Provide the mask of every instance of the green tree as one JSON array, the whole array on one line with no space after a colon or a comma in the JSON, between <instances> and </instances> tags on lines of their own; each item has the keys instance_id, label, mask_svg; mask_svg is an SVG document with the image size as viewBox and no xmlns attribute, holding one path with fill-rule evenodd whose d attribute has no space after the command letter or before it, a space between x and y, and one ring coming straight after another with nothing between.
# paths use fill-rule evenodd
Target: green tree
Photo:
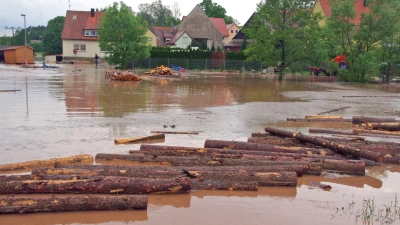
<instances>
[{"instance_id":1,"label":"green tree","mask_svg":"<svg viewBox=\"0 0 400 225\"><path fill-rule=\"evenodd\" d=\"M215 3L211 0L204 0L198 5L203 9L205 13L208 17L217 18L224 18L226 24L234 23L238 24L238 20L237 22L233 17L229 16L226 15L226 9L220 5L216 3Z\"/></svg>"},{"instance_id":2,"label":"green tree","mask_svg":"<svg viewBox=\"0 0 400 225\"><path fill-rule=\"evenodd\" d=\"M308 48L310 36L314 34L313 29L317 27L319 15L309 13L309 11L302 9L303 4L302 1L284 0L269 0L265 3L260 3L251 23L249 27L244 31L252 42L247 47L244 51L248 58L248 60L263 61L268 65L279 67L279 79L283 80L283 74L287 71L295 72L301 70L310 59L308 54L314 54L312 51L318 50L314 48Z\"/></svg>"},{"instance_id":3,"label":"green tree","mask_svg":"<svg viewBox=\"0 0 400 225\"><path fill-rule=\"evenodd\" d=\"M135 16L129 7L122 1L120 3L114 2L113 5L107 8L104 14L103 19L100 23L99 32L99 42L101 50L106 52L105 60L109 63L114 65L118 65L121 69L125 69L132 59L143 58L149 57L150 53L150 45L148 45L148 41L146 36L147 28L147 23L141 20L140 16Z\"/></svg>"},{"instance_id":4,"label":"green tree","mask_svg":"<svg viewBox=\"0 0 400 225\"><path fill-rule=\"evenodd\" d=\"M42 43L43 47L43 51L44 55L49 54L63 53L62 52L62 42L61 35L63 28L65 17L63 16L58 16L48 21L47 27L43 35Z\"/></svg>"},{"instance_id":5,"label":"green tree","mask_svg":"<svg viewBox=\"0 0 400 225\"><path fill-rule=\"evenodd\" d=\"M157 0L149 4L141 4L138 6L139 10L140 11L136 14L139 16L148 23L149 26L169 26L172 24L168 24L170 18L174 18L173 13L169 6L167 6L163 5L161 0Z\"/></svg>"},{"instance_id":6,"label":"green tree","mask_svg":"<svg viewBox=\"0 0 400 225\"><path fill-rule=\"evenodd\" d=\"M338 54L342 54L347 56L347 70L339 70L339 77L345 81L351 81L364 82L369 80L378 73L379 66L381 58L379 55L384 56L383 51L388 44L397 37L400 31L399 18L400 20L400 9L398 0L370 0L368 3L370 13L362 13L360 24L355 24L354 20L356 16L354 0L332 0L331 5L332 14L327 22L327 26L333 35L331 37L336 43L338 47Z\"/></svg>"}]
</instances>

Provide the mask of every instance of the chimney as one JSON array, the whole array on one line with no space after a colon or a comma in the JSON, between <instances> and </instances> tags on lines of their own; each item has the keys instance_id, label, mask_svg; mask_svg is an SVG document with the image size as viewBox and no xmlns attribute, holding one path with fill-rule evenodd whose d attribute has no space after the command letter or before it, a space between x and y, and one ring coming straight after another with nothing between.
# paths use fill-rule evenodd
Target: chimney
<instances>
[{"instance_id":1,"label":"chimney","mask_svg":"<svg viewBox=\"0 0 400 225\"><path fill-rule=\"evenodd\" d=\"M95 11L93 7L91 10L91 17L94 17L95 13Z\"/></svg>"}]
</instances>

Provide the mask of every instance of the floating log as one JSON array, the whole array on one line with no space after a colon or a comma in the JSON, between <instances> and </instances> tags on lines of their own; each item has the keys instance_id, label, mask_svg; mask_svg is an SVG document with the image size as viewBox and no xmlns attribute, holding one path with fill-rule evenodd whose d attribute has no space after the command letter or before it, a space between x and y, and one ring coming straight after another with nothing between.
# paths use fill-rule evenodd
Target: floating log
<instances>
[{"instance_id":1,"label":"floating log","mask_svg":"<svg viewBox=\"0 0 400 225\"><path fill-rule=\"evenodd\" d=\"M15 181L0 181L0 194L23 194L46 193L58 193L63 194L67 193L90 194L147 194L152 193L163 194L172 193L170 194L187 193L190 191L190 179L185 177L181 178L165 179L141 178L113 177L92 177L94 178L81 180L37 180Z\"/></svg>"},{"instance_id":2,"label":"floating log","mask_svg":"<svg viewBox=\"0 0 400 225\"><path fill-rule=\"evenodd\" d=\"M312 119L317 119L332 120L340 120L344 119L340 116L330 116L316 115L313 115L309 116L305 116L305 119L314 120Z\"/></svg>"},{"instance_id":3,"label":"floating log","mask_svg":"<svg viewBox=\"0 0 400 225\"><path fill-rule=\"evenodd\" d=\"M154 134L156 135L143 136L139 137L125 138L119 138L114 140L115 144L126 144L133 143L141 141L145 141L157 139L165 139L165 135L163 134Z\"/></svg>"},{"instance_id":4,"label":"floating log","mask_svg":"<svg viewBox=\"0 0 400 225\"><path fill-rule=\"evenodd\" d=\"M196 131L191 132L187 132L171 131L151 131L151 133L155 133L168 134L189 134L198 135L199 132L194 132Z\"/></svg>"},{"instance_id":5,"label":"floating log","mask_svg":"<svg viewBox=\"0 0 400 225\"><path fill-rule=\"evenodd\" d=\"M332 187L329 185L318 182L314 182L314 181L307 180L308 184L309 183L314 187L315 187L326 190L330 190Z\"/></svg>"},{"instance_id":6,"label":"floating log","mask_svg":"<svg viewBox=\"0 0 400 225\"><path fill-rule=\"evenodd\" d=\"M231 141L217 140L213 140L207 139L205 142L204 147L207 148L219 148L221 149L240 150L265 151L274 152L298 153L305 154L321 154L321 149L299 148L283 147L279 146L275 146L266 144L262 144L250 142Z\"/></svg>"},{"instance_id":7,"label":"floating log","mask_svg":"<svg viewBox=\"0 0 400 225\"><path fill-rule=\"evenodd\" d=\"M245 182L256 182L260 186L297 186L297 176L296 172L289 172L285 171L277 172L249 172L241 170L235 171L215 171L205 170L201 171L185 170L185 173L192 177L197 178L201 180L220 180L234 182L234 181Z\"/></svg>"},{"instance_id":8,"label":"floating log","mask_svg":"<svg viewBox=\"0 0 400 225\"><path fill-rule=\"evenodd\" d=\"M356 128L352 130L354 131L352 132L357 133L363 133L379 135L392 136L400 136L400 132L383 131L381 130L371 130Z\"/></svg>"},{"instance_id":9,"label":"floating log","mask_svg":"<svg viewBox=\"0 0 400 225\"><path fill-rule=\"evenodd\" d=\"M400 131L400 123L367 123L366 127L367 126L370 129L376 130L391 131Z\"/></svg>"},{"instance_id":10,"label":"floating log","mask_svg":"<svg viewBox=\"0 0 400 225\"><path fill-rule=\"evenodd\" d=\"M332 172L345 174L360 175L364 176L365 174L365 162L360 160L324 160L323 165L323 170L328 172Z\"/></svg>"},{"instance_id":11,"label":"floating log","mask_svg":"<svg viewBox=\"0 0 400 225\"><path fill-rule=\"evenodd\" d=\"M125 166L103 165L91 165L84 168L78 167L80 168L36 168L32 170L32 175L41 175L45 174L54 175L69 175L92 176L113 176L132 177L155 178L161 179L178 177L183 175L182 170L177 168L164 167L160 166L154 167Z\"/></svg>"},{"instance_id":12,"label":"floating log","mask_svg":"<svg viewBox=\"0 0 400 225\"><path fill-rule=\"evenodd\" d=\"M296 118L287 118L287 121L296 122L346 122L344 123L348 122L352 122L352 119L332 119L316 118L312 119Z\"/></svg>"},{"instance_id":13,"label":"floating log","mask_svg":"<svg viewBox=\"0 0 400 225\"><path fill-rule=\"evenodd\" d=\"M323 112L317 114L317 115L321 115L333 112L335 112L346 109L351 108L352 107L340 107L342 108L338 108L336 109L330 110Z\"/></svg>"},{"instance_id":14,"label":"floating log","mask_svg":"<svg viewBox=\"0 0 400 225\"><path fill-rule=\"evenodd\" d=\"M22 90L0 90L0 92L17 92Z\"/></svg>"},{"instance_id":15,"label":"floating log","mask_svg":"<svg viewBox=\"0 0 400 225\"><path fill-rule=\"evenodd\" d=\"M349 135L355 135L355 133L351 131L332 130L332 129L315 128L309 128L309 133L319 133L332 134Z\"/></svg>"},{"instance_id":16,"label":"floating log","mask_svg":"<svg viewBox=\"0 0 400 225\"><path fill-rule=\"evenodd\" d=\"M53 212L82 211L114 210L139 209L147 209L148 197L144 195L126 196L98 196L87 195L83 196L55 197L33 198L8 197L0 198L0 214L21 213Z\"/></svg>"},{"instance_id":17,"label":"floating log","mask_svg":"<svg viewBox=\"0 0 400 225\"><path fill-rule=\"evenodd\" d=\"M366 117L362 115L360 116L353 116L352 123L354 124L371 123L377 123L394 122L399 122L394 118L380 118L370 117Z\"/></svg>"},{"instance_id":18,"label":"floating log","mask_svg":"<svg viewBox=\"0 0 400 225\"><path fill-rule=\"evenodd\" d=\"M62 158L55 158L47 160L37 160L24 162L20 163L16 163L6 164L0 165L0 172L5 172L21 170L26 170L31 169L37 167L55 167L60 165L71 164L93 164L94 161L93 156L89 155L76 155L78 156L74 156Z\"/></svg>"},{"instance_id":19,"label":"floating log","mask_svg":"<svg viewBox=\"0 0 400 225\"><path fill-rule=\"evenodd\" d=\"M231 181L213 180L192 179L191 181L193 190L194 189L198 189L215 190L232 190L253 191L257 191L257 186L258 186L256 182L240 182L236 181L230 182Z\"/></svg>"}]
</instances>

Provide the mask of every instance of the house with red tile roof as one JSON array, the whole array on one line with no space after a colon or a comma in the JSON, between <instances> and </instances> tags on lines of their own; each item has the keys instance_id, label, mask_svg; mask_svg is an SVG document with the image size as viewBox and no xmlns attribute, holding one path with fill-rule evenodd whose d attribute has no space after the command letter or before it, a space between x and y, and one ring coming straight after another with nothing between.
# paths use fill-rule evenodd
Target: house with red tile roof
<instances>
[{"instance_id":1,"label":"house with red tile roof","mask_svg":"<svg viewBox=\"0 0 400 225\"><path fill-rule=\"evenodd\" d=\"M233 23L231 24L227 24L226 26L228 30L229 34L229 37L225 39L225 44L230 43L232 40L241 29L240 28L237 24Z\"/></svg>"},{"instance_id":2,"label":"house with red tile roof","mask_svg":"<svg viewBox=\"0 0 400 225\"><path fill-rule=\"evenodd\" d=\"M229 33L226 27L225 21L221 18L209 18L200 7L199 5L196 5L194 9L186 16L184 16L182 20L177 29L177 33L178 32L186 31L194 41L195 40L198 42L206 43L208 48L211 48L213 44L215 48L219 48L223 49L224 45L224 41L225 37L229 38Z\"/></svg>"},{"instance_id":3,"label":"house with red tile roof","mask_svg":"<svg viewBox=\"0 0 400 225\"><path fill-rule=\"evenodd\" d=\"M323 19L318 23L322 26L326 24L326 20L331 16L331 0L317 0L313 8L313 13L321 13ZM369 7L366 6L366 0L357 0L354 5L356 16L354 20L352 22L356 25L360 25L361 17L362 13L369 13L370 11Z\"/></svg>"},{"instance_id":4,"label":"house with red tile roof","mask_svg":"<svg viewBox=\"0 0 400 225\"><path fill-rule=\"evenodd\" d=\"M164 47L169 46L170 41L171 41L175 34L175 30L173 27L155 26L154 27L150 27L149 30L151 30L157 37L156 46L160 46Z\"/></svg>"},{"instance_id":5,"label":"house with red tile roof","mask_svg":"<svg viewBox=\"0 0 400 225\"><path fill-rule=\"evenodd\" d=\"M176 33L169 43L170 46L172 47L183 48L185 49L191 44L192 40L192 39L189 34L185 31L181 31Z\"/></svg>"}]
</instances>

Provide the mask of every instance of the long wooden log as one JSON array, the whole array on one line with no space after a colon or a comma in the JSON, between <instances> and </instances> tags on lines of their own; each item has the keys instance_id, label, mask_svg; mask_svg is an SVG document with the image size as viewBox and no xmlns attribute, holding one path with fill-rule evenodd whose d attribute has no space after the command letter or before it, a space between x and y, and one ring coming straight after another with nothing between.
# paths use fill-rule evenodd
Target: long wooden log
<instances>
[{"instance_id":1,"label":"long wooden log","mask_svg":"<svg viewBox=\"0 0 400 225\"><path fill-rule=\"evenodd\" d=\"M303 148L295 148L276 146L264 144L255 143L251 142L229 141L219 140L213 140L207 139L205 142L204 147L207 148L219 148L221 149L240 150L265 151L273 152L277 152L296 153L307 154L310 152L313 154L320 154L321 150L317 149Z\"/></svg>"},{"instance_id":2,"label":"long wooden log","mask_svg":"<svg viewBox=\"0 0 400 225\"><path fill-rule=\"evenodd\" d=\"M199 132L195 131L183 132L185 131L151 131L151 133L162 134L187 134L198 135Z\"/></svg>"},{"instance_id":3,"label":"long wooden log","mask_svg":"<svg viewBox=\"0 0 400 225\"><path fill-rule=\"evenodd\" d=\"M360 175L364 176L365 174L365 162L360 160L346 160L348 161L340 160L324 160L323 166L323 170L325 171L339 173L345 174Z\"/></svg>"},{"instance_id":4,"label":"long wooden log","mask_svg":"<svg viewBox=\"0 0 400 225\"><path fill-rule=\"evenodd\" d=\"M352 107L343 107L335 109L322 112L317 114L317 115L321 115L333 112L335 112L346 109L350 108Z\"/></svg>"},{"instance_id":5,"label":"long wooden log","mask_svg":"<svg viewBox=\"0 0 400 225\"><path fill-rule=\"evenodd\" d=\"M154 134L156 135L143 136L139 137L125 138L119 138L114 140L115 144L126 144L133 143L141 141L146 141L158 139L165 139L165 134Z\"/></svg>"},{"instance_id":6,"label":"long wooden log","mask_svg":"<svg viewBox=\"0 0 400 225\"><path fill-rule=\"evenodd\" d=\"M287 121L294 122L339 122L346 123L354 121L351 119L332 119L316 118L312 119L296 118L287 118Z\"/></svg>"},{"instance_id":7,"label":"long wooden log","mask_svg":"<svg viewBox=\"0 0 400 225\"><path fill-rule=\"evenodd\" d=\"M76 155L78 156L74 156L62 158L55 158L47 160L37 160L24 162L20 163L16 163L6 164L0 165L0 172L5 172L22 170L26 170L31 169L37 167L55 167L60 165L71 164L93 164L94 160L93 156L91 155Z\"/></svg>"},{"instance_id":8,"label":"long wooden log","mask_svg":"<svg viewBox=\"0 0 400 225\"><path fill-rule=\"evenodd\" d=\"M353 124L371 123L394 122L400 122L393 118L380 118L370 117L366 117L362 115L360 116L353 116L352 120Z\"/></svg>"},{"instance_id":9,"label":"long wooden log","mask_svg":"<svg viewBox=\"0 0 400 225\"><path fill-rule=\"evenodd\" d=\"M194 190L195 189L218 190L232 190L253 191L257 191L257 186L258 186L256 182L245 182L233 181L213 180L192 179L191 182Z\"/></svg>"},{"instance_id":10,"label":"long wooden log","mask_svg":"<svg viewBox=\"0 0 400 225\"><path fill-rule=\"evenodd\" d=\"M157 178L161 179L178 177L183 175L182 170L175 168L159 166L157 167L138 167L130 166L120 167L108 165L101 166L95 165L89 165L85 169L73 168L36 168L32 170L32 174L35 175L47 174L54 175L70 175L93 176L111 176L134 177L153 178Z\"/></svg>"},{"instance_id":11,"label":"long wooden log","mask_svg":"<svg viewBox=\"0 0 400 225\"><path fill-rule=\"evenodd\" d=\"M296 172L261 172L263 173L258 172L252 173L254 172L240 171L242 170L236 171L212 171L208 170L202 171L184 170L188 175L201 180L221 180L233 182L235 181L246 182L256 182L260 186L296 186L297 182L297 177Z\"/></svg>"},{"instance_id":12,"label":"long wooden log","mask_svg":"<svg viewBox=\"0 0 400 225\"><path fill-rule=\"evenodd\" d=\"M98 193L99 194L142 194L157 193L161 194L188 193L190 190L190 179L186 177L171 179L136 178L116 177L95 177L91 179L79 180L38 180L16 181L0 181L0 194L22 194L45 193L59 193L63 194L67 193L90 194Z\"/></svg>"},{"instance_id":13,"label":"long wooden log","mask_svg":"<svg viewBox=\"0 0 400 225\"><path fill-rule=\"evenodd\" d=\"M305 116L305 119L311 119L309 120L315 119L319 119L334 120L342 120L342 117L340 116L331 116L315 115L308 115L310 116Z\"/></svg>"},{"instance_id":14,"label":"long wooden log","mask_svg":"<svg viewBox=\"0 0 400 225\"><path fill-rule=\"evenodd\" d=\"M309 133L320 133L333 134L350 135L355 135L355 133L351 131L332 130L332 129L315 128L309 128Z\"/></svg>"},{"instance_id":15,"label":"long wooden log","mask_svg":"<svg viewBox=\"0 0 400 225\"><path fill-rule=\"evenodd\" d=\"M396 122L398 123L367 123L366 126L370 129L376 130L393 131L400 131L400 123Z\"/></svg>"},{"instance_id":16,"label":"long wooden log","mask_svg":"<svg viewBox=\"0 0 400 225\"><path fill-rule=\"evenodd\" d=\"M148 199L147 195L121 196L100 196L87 195L83 196L56 197L32 198L8 197L0 198L0 214L21 213L53 212L80 211L116 210L137 209L147 209Z\"/></svg>"},{"instance_id":17,"label":"long wooden log","mask_svg":"<svg viewBox=\"0 0 400 225\"><path fill-rule=\"evenodd\" d=\"M357 133L364 133L378 135L395 136L400 136L400 132L383 131L379 130L371 130L356 128L352 130L354 131L352 132Z\"/></svg>"}]
</instances>

